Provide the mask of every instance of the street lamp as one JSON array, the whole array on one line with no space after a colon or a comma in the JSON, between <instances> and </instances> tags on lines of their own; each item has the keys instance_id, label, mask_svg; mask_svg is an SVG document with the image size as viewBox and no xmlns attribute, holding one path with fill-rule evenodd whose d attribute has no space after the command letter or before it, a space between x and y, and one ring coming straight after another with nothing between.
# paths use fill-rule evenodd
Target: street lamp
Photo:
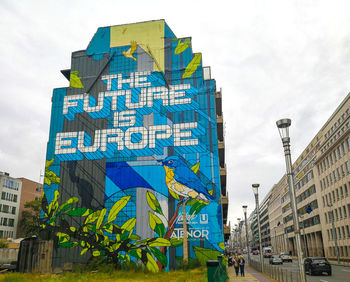
<instances>
[{"instance_id":1,"label":"street lamp","mask_svg":"<svg viewBox=\"0 0 350 282\"><path fill-rule=\"evenodd\" d=\"M307 240L306 236L304 223L303 219L303 215L300 215L301 222L302 224L303 233L304 237L303 235L305 248L305 254L306 252L305 256L308 257L308 253Z\"/></svg>"},{"instance_id":2,"label":"street lamp","mask_svg":"<svg viewBox=\"0 0 350 282\"><path fill-rule=\"evenodd\" d=\"M248 255L248 263L250 263L250 252L249 248L248 235L247 218L247 205L243 205L242 207L244 212L245 224L245 231L246 235L245 233L246 239L246 248Z\"/></svg>"},{"instance_id":3,"label":"street lamp","mask_svg":"<svg viewBox=\"0 0 350 282\"><path fill-rule=\"evenodd\" d=\"M242 245L241 242L241 218L237 218L238 222L238 241L237 239L238 243L238 251L240 251Z\"/></svg>"},{"instance_id":4,"label":"street lamp","mask_svg":"<svg viewBox=\"0 0 350 282\"><path fill-rule=\"evenodd\" d=\"M259 244L259 250L261 266L261 271L262 273L264 269L263 262L263 257L262 246L261 235L260 218L259 204L259 200L258 189L260 185L258 184L252 184L253 190L255 196L256 206L256 212L258 224L258 228Z\"/></svg>"},{"instance_id":5,"label":"street lamp","mask_svg":"<svg viewBox=\"0 0 350 282\"><path fill-rule=\"evenodd\" d=\"M290 149L290 145L289 128L291 124L291 119L281 119L276 122L283 145L284 149L285 159L288 179L288 183L290 196L291 206L293 214L293 219L295 234L295 238L297 251L298 263L300 278L301 282L305 282L306 281L303 262L302 259L303 255L302 254L300 233L299 222L297 212L296 197L294 188L291 157Z\"/></svg>"}]
</instances>

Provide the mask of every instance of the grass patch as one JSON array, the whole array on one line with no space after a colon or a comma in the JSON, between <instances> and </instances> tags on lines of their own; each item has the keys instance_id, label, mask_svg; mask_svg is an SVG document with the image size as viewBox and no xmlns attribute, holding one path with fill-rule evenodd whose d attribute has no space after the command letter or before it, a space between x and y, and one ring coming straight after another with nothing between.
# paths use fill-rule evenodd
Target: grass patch
<instances>
[{"instance_id":1,"label":"grass patch","mask_svg":"<svg viewBox=\"0 0 350 282\"><path fill-rule=\"evenodd\" d=\"M167 272L151 273L147 273L131 271L112 271L107 273L98 271L90 272L67 272L59 275L47 274L43 275L35 273L24 273L26 274L12 273L0 274L0 281L12 282L33 281L61 281L74 282L97 281L121 281L125 282L130 281L137 281L141 282L145 281L166 282L170 281L175 282L185 281L188 282L207 281L207 277L206 268L196 268L198 269L186 270L188 271L179 270Z\"/></svg>"}]
</instances>

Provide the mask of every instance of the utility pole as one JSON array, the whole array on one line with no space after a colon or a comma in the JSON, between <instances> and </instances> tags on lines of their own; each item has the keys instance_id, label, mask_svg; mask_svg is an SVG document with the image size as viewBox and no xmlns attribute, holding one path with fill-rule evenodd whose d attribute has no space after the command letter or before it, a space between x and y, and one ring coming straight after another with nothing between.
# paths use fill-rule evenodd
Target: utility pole
<instances>
[{"instance_id":1,"label":"utility pole","mask_svg":"<svg viewBox=\"0 0 350 282\"><path fill-rule=\"evenodd\" d=\"M187 235L188 237L187 230L187 224L186 211L186 207L185 203L187 202L184 202L183 207L183 264L186 265L188 264L188 240Z\"/></svg>"}]
</instances>

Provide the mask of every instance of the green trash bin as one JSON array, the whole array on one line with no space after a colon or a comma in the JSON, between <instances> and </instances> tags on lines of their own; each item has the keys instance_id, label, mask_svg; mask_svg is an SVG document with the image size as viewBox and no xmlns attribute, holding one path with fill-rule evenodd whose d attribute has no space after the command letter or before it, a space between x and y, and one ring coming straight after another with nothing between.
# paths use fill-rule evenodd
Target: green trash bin
<instances>
[{"instance_id":1,"label":"green trash bin","mask_svg":"<svg viewBox=\"0 0 350 282\"><path fill-rule=\"evenodd\" d=\"M207 266L207 272L208 282L220 282L220 265L219 261L215 260L209 260L206 262Z\"/></svg>"},{"instance_id":2,"label":"green trash bin","mask_svg":"<svg viewBox=\"0 0 350 282\"><path fill-rule=\"evenodd\" d=\"M228 279L228 277L226 267L223 262L223 255L219 255L218 257L217 255L218 262L219 260L219 264L220 272L219 270L220 276L220 280L218 281L227 281Z\"/></svg>"}]
</instances>

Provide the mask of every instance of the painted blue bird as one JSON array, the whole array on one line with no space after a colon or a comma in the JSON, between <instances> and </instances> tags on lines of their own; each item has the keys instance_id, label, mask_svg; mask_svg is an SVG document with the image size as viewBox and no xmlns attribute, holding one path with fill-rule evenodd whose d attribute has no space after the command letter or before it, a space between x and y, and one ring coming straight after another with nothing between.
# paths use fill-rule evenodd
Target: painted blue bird
<instances>
[{"instance_id":1,"label":"painted blue bird","mask_svg":"<svg viewBox=\"0 0 350 282\"><path fill-rule=\"evenodd\" d=\"M193 198L201 200L207 202L214 200L213 196L209 194L205 186L201 182L199 178L195 173L198 169L199 166L195 168L189 168L181 157L175 156L170 156L165 159L160 161L165 168L166 176L165 180L166 184L170 191L180 196L187 198Z\"/></svg>"}]
</instances>

